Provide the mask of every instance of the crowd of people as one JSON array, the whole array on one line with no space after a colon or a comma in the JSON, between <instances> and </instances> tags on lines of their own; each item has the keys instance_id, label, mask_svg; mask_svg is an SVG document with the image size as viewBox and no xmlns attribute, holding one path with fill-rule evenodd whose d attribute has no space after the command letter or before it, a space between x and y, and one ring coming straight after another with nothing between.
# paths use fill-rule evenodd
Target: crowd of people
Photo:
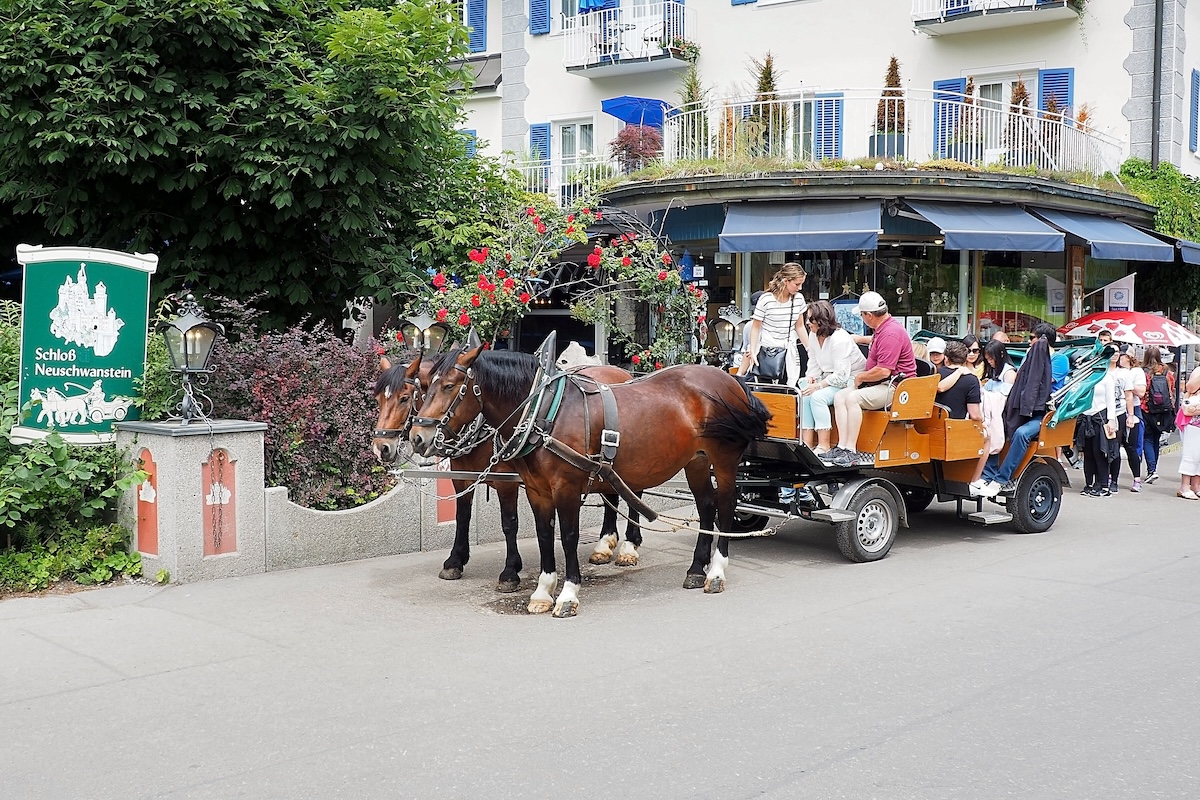
<instances>
[{"instance_id":1,"label":"crowd of people","mask_svg":"<svg viewBox=\"0 0 1200 800\"><path fill-rule=\"evenodd\" d=\"M874 454L856 449L865 410L889 407L898 381L918 374L918 361L939 376L937 400L953 419L974 419L982 424L988 439L969 488L972 496L991 497L1014 490L1014 475L1052 402L1052 394L1064 385L1071 368L1065 354L1055 352L1058 331L1049 323L1039 323L1030 334L1029 347L1019 369L1012 362L1000 330L985 342L970 334L958 340L935 337L924 343L914 343L903 325L890 314L885 298L872 290L862 294L855 309L872 335L855 335L840 326L834 308L827 300L806 303L802 291L806 275L800 264L787 263L774 275L766 290L753 299L754 310L739 374L796 387L800 396L801 438L823 462L842 467L874 465ZM1123 462L1129 465L1132 493L1158 480L1159 451L1164 435L1179 429L1183 448L1178 498L1200 500L1200 366L1189 375L1176 406L1176 379L1158 347L1148 346L1140 355L1132 345L1113 345L1110 333L1100 332L1101 344L1114 346L1106 374L1095 386L1091 404L1077 421L1073 454L1079 457L1086 482L1081 494L1095 498L1118 493ZM834 420L839 434L836 444L831 440ZM1003 461L999 457L1007 442L1009 446Z\"/></svg>"}]
</instances>

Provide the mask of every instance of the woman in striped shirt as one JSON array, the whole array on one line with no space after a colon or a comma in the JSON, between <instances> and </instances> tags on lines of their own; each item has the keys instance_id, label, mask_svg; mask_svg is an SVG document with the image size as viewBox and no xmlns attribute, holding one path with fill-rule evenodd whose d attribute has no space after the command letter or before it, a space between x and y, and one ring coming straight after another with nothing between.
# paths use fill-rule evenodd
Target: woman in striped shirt
<instances>
[{"instance_id":1,"label":"woman in striped shirt","mask_svg":"<svg viewBox=\"0 0 1200 800\"><path fill-rule=\"evenodd\" d=\"M807 274L798 263L790 262L783 265L768 284L767 291L759 299L753 313L753 318L749 328L749 345L747 357L750 361L752 373L759 362L760 348L769 347L785 348L786 353L786 385L795 386L803 370L797 345L797 336L801 344L807 346L808 338L805 322L806 303L801 291Z\"/></svg>"}]
</instances>

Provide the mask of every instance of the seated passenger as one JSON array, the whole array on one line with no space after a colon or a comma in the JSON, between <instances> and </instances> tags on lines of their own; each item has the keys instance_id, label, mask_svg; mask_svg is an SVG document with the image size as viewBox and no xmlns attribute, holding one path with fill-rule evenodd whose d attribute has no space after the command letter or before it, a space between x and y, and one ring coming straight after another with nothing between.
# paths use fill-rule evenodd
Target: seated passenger
<instances>
[{"instance_id":1,"label":"seated passenger","mask_svg":"<svg viewBox=\"0 0 1200 800\"><path fill-rule=\"evenodd\" d=\"M939 381L936 402L947 407L951 419L968 419L982 421L981 402L981 387L979 381L966 365L967 346L958 341L952 341L945 344L944 356L945 364L938 369Z\"/></svg>"},{"instance_id":2,"label":"seated passenger","mask_svg":"<svg viewBox=\"0 0 1200 800\"><path fill-rule=\"evenodd\" d=\"M850 334L838 324L833 307L828 301L817 301L809 306L807 323L809 334L807 347L808 353L808 365L807 374L800 384L802 420L802 439L819 455L829 450L832 424L831 407L838 391L847 386L851 379L865 368L866 360Z\"/></svg>"},{"instance_id":3,"label":"seated passenger","mask_svg":"<svg viewBox=\"0 0 1200 800\"><path fill-rule=\"evenodd\" d=\"M926 347L928 355L928 359L932 364L935 369L939 371L945 364L946 341L940 337L933 337L927 342Z\"/></svg>"},{"instance_id":4,"label":"seated passenger","mask_svg":"<svg viewBox=\"0 0 1200 800\"><path fill-rule=\"evenodd\" d=\"M891 403L897 380L915 376L916 366L912 343L904 326L889 314L886 300L878 292L868 291L861 296L856 309L873 332L864 371L854 376L849 385L835 396L835 412L839 435L839 445L821 455L821 459L840 467L874 465L874 453L857 451L857 440L861 428L864 409L883 409Z\"/></svg>"}]
</instances>

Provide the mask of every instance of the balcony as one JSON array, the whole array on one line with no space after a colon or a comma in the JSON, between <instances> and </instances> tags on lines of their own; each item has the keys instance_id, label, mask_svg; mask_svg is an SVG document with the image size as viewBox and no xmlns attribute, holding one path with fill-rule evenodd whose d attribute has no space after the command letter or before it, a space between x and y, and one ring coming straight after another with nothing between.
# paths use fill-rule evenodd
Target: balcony
<instances>
[{"instance_id":1,"label":"balcony","mask_svg":"<svg viewBox=\"0 0 1200 800\"><path fill-rule=\"evenodd\" d=\"M696 28L692 20L694 10L674 0L602 10L560 19L564 43L564 63L567 71L592 77L604 77L685 68L689 65L688 50L694 47L686 34Z\"/></svg>"},{"instance_id":2,"label":"balcony","mask_svg":"<svg viewBox=\"0 0 1200 800\"><path fill-rule=\"evenodd\" d=\"M527 192L550 195L559 206L568 206L578 197L584 194L593 186L621 174L619 166L615 160L590 155L579 157L523 160L507 162L507 166L519 173Z\"/></svg>"},{"instance_id":3,"label":"balcony","mask_svg":"<svg viewBox=\"0 0 1200 800\"><path fill-rule=\"evenodd\" d=\"M912 20L918 29L934 36L985 30L1063 20L1077 19L1084 0L912 0Z\"/></svg>"}]
</instances>

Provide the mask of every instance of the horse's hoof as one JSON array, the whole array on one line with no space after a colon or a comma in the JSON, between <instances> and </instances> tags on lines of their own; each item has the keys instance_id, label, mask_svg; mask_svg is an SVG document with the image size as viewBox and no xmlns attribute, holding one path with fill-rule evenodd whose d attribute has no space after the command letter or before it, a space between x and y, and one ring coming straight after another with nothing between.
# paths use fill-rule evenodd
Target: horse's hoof
<instances>
[{"instance_id":1,"label":"horse's hoof","mask_svg":"<svg viewBox=\"0 0 1200 800\"><path fill-rule=\"evenodd\" d=\"M458 580L462 578L463 572L462 567L444 567L439 574L439 578L443 580Z\"/></svg>"},{"instance_id":2,"label":"horse's hoof","mask_svg":"<svg viewBox=\"0 0 1200 800\"><path fill-rule=\"evenodd\" d=\"M520 583L519 579L514 579L508 580L500 579L495 590L501 593L511 593L518 590Z\"/></svg>"},{"instance_id":3,"label":"horse's hoof","mask_svg":"<svg viewBox=\"0 0 1200 800\"><path fill-rule=\"evenodd\" d=\"M554 609L553 618L562 618L573 617L577 615L578 603L573 601L568 601L561 604Z\"/></svg>"},{"instance_id":4,"label":"horse's hoof","mask_svg":"<svg viewBox=\"0 0 1200 800\"><path fill-rule=\"evenodd\" d=\"M601 565L609 563L611 559L611 553L599 552L593 552L589 557L589 563L596 565ZM620 564L620 560L618 558L618 564Z\"/></svg>"},{"instance_id":5,"label":"horse's hoof","mask_svg":"<svg viewBox=\"0 0 1200 800\"><path fill-rule=\"evenodd\" d=\"M725 579L722 577L717 577L704 582L704 589L705 593L720 593L724 591L725 585Z\"/></svg>"},{"instance_id":6,"label":"horse's hoof","mask_svg":"<svg viewBox=\"0 0 1200 800\"><path fill-rule=\"evenodd\" d=\"M683 589L695 589L705 587L705 576L701 574L699 575L689 573L686 576L683 585Z\"/></svg>"},{"instance_id":7,"label":"horse's hoof","mask_svg":"<svg viewBox=\"0 0 1200 800\"><path fill-rule=\"evenodd\" d=\"M531 600L526 608L529 614L540 614L549 612L553 606L552 602L547 600Z\"/></svg>"},{"instance_id":8,"label":"horse's hoof","mask_svg":"<svg viewBox=\"0 0 1200 800\"><path fill-rule=\"evenodd\" d=\"M621 567L636 566L639 562L638 554L634 552L632 553L623 553L618 556L615 561L616 566Z\"/></svg>"}]
</instances>

